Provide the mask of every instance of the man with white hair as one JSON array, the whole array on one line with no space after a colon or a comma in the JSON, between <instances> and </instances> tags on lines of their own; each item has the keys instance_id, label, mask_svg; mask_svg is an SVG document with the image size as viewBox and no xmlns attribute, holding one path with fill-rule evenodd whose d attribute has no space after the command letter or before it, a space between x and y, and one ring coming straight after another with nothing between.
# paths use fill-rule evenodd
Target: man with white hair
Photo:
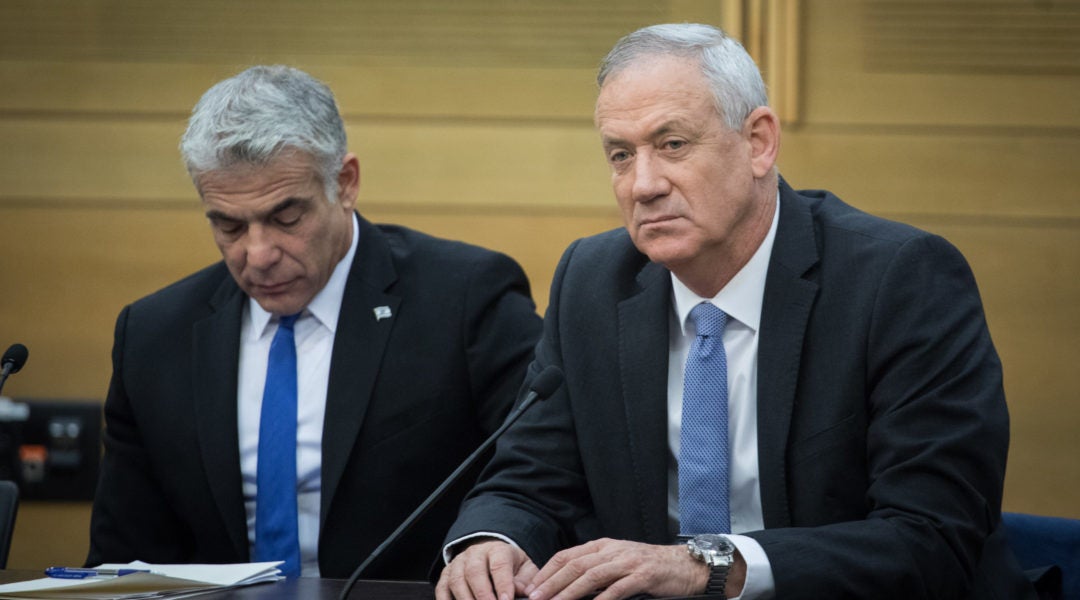
<instances>
[{"instance_id":1,"label":"man with white hair","mask_svg":"<svg viewBox=\"0 0 1080 600\"><path fill-rule=\"evenodd\" d=\"M307 74L293 68L259 66L212 86L195 107L180 147L224 260L124 308L116 323L112 379L105 407L105 452L93 511L88 564L141 560L153 563L220 563L283 560L286 575L345 577L505 418L541 329L526 277L516 262L504 255L395 226L371 224L355 211L361 175L358 158L347 150L344 125L329 88ZM368 577L414 579L423 577L469 483L465 481L367 571Z\"/></svg>"},{"instance_id":2,"label":"man with white hair","mask_svg":"<svg viewBox=\"0 0 1080 600\"><path fill-rule=\"evenodd\" d=\"M595 116L625 227L577 241L565 252L554 277L542 336L530 374L554 364L565 372L565 386L509 430L450 531L437 598L567 600L594 594L601 600L647 595L798 599L1019 598L1030 592L998 531L1009 429L999 361L990 339L973 276L959 251L939 237L865 214L825 191L796 192L776 172L781 130L756 66L739 44L714 27L684 24L647 27L620 40L601 65Z\"/></svg>"}]
</instances>

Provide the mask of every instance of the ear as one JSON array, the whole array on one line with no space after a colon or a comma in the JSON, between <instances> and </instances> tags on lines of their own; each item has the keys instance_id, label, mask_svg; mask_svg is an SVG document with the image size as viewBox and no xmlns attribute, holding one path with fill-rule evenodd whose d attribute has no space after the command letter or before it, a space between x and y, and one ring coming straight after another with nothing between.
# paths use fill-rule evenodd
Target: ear
<instances>
[{"instance_id":1,"label":"ear","mask_svg":"<svg viewBox=\"0 0 1080 600\"><path fill-rule=\"evenodd\" d=\"M751 150L751 164L754 176L759 179L771 173L778 157L780 142L780 125L778 116L768 107L763 106L754 109L744 122L744 134L750 142Z\"/></svg>"},{"instance_id":2,"label":"ear","mask_svg":"<svg viewBox=\"0 0 1080 600\"><path fill-rule=\"evenodd\" d=\"M354 209L356 204L360 185L360 168L358 159L355 154L349 153L343 158L343 163L338 175L338 202L346 209L350 211Z\"/></svg>"}]
</instances>

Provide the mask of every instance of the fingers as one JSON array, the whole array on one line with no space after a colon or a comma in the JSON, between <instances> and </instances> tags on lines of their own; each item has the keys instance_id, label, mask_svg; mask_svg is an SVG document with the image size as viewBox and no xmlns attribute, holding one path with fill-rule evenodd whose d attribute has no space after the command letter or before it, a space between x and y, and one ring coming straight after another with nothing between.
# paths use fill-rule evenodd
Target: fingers
<instances>
[{"instance_id":1,"label":"fingers","mask_svg":"<svg viewBox=\"0 0 1080 600\"><path fill-rule=\"evenodd\" d=\"M526 560L526 563L519 568L514 578L516 596L527 596L526 590L532 583L540 569L530 560Z\"/></svg>"},{"instance_id":2,"label":"fingers","mask_svg":"<svg viewBox=\"0 0 1080 600\"><path fill-rule=\"evenodd\" d=\"M522 575L535 573L536 568L522 550L500 541L487 541L469 546L460 553L443 569L435 589L437 600L513 600L518 587L515 578L520 579Z\"/></svg>"},{"instance_id":3,"label":"fingers","mask_svg":"<svg viewBox=\"0 0 1080 600\"><path fill-rule=\"evenodd\" d=\"M500 543L487 556L486 568L490 575L490 580L494 587L498 600L513 600L517 594L517 586L515 578L523 565L527 563L535 571L535 567L523 552L519 549L504 543ZM475 576L476 581L483 579L482 573L476 571Z\"/></svg>"},{"instance_id":4,"label":"fingers","mask_svg":"<svg viewBox=\"0 0 1080 600\"><path fill-rule=\"evenodd\" d=\"M650 545L626 541L598 540L556 554L540 571L526 591L531 600L561 600L582 597L602 590L596 600L613 600L643 593L659 596L683 596L701 592L707 577L707 567L690 557L683 547Z\"/></svg>"},{"instance_id":5,"label":"fingers","mask_svg":"<svg viewBox=\"0 0 1080 600\"><path fill-rule=\"evenodd\" d=\"M546 582L553 576L562 571L572 562L582 557L587 557L594 554L602 548L601 543L607 540L595 540L582 545L576 546L556 553L533 578L531 582L533 590ZM526 593L530 593L532 589L527 589Z\"/></svg>"},{"instance_id":6,"label":"fingers","mask_svg":"<svg viewBox=\"0 0 1080 600\"><path fill-rule=\"evenodd\" d=\"M618 550L622 543L612 540L604 539L595 541L562 551L553 556L538 573L526 591L531 600L546 600L553 597L566 598L578 598L604 588L626 575L619 563L620 554Z\"/></svg>"}]
</instances>

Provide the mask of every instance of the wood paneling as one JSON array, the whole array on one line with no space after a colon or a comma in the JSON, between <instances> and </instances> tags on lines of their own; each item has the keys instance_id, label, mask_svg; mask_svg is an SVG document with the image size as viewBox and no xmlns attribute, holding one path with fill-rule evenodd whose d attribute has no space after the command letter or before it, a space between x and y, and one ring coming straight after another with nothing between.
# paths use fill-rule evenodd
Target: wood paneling
<instances>
[{"instance_id":1,"label":"wood paneling","mask_svg":"<svg viewBox=\"0 0 1080 600\"><path fill-rule=\"evenodd\" d=\"M869 70L917 73L939 72L966 75L976 72L1030 76L1034 74L1080 75L1080 3L1073 0L1036 2L1011 0L953 0L949 2L912 2L908 0L873 0L865 4L863 33L868 39L865 62Z\"/></svg>"},{"instance_id":2,"label":"wood paneling","mask_svg":"<svg viewBox=\"0 0 1080 600\"><path fill-rule=\"evenodd\" d=\"M960 23L936 4L871 0L678 0L613 4L590 0L570 2L288 1L260 3L160 2L149 5L129 0L18 0L0 3L0 269L6 284L0 298L0 345L20 340L32 351L29 363L4 389L11 395L101 399L106 392L113 321L122 306L218 258L176 149L189 109L208 86L254 62L286 62L308 70L334 88L363 170L360 208L372 220L396 222L505 251L524 264L541 310L555 263L570 240L619 225L593 123L594 66L616 37L645 22L729 19L738 31L760 30L759 52L782 51L784 74L768 78L777 93L798 121L783 132L781 171L797 187L827 187L858 207L943 234L968 256L980 284L993 337L1003 360L1014 430L1005 508L1080 517L1080 479L1070 459L1079 451L1080 407L1070 359L1080 351L1080 170L1074 167L1080 144L1080 76L1071 68L1030 53L1001 69L941 67L938 37L915 49L908 41ZM10 564L14 568L80 562L86 549L87 505L31 502L21 512ZM1076 3L994 0L985 4L958 1L985 20L989 8L1060 14L1064 27ZM990 40L965 31L954 56L981 57L980 48L1009 40L992 31ZM1075 42L1048 36L1037 50L1049 56L1073 56Z\"/></svg>"}]
</instances>

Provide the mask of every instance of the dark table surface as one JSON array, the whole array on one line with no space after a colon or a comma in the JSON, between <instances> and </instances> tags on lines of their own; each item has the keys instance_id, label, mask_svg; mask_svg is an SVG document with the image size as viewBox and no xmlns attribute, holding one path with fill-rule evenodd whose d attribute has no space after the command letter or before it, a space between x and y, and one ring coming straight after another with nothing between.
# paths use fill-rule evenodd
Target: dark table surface
<instances>
[{"instance_id":1,"label":"dark table surface","mask_svg":"<svg viewBox=\"0 0 1080 600\"><path fill-rule=\"evenodd\" d=\"M298 578L263 584L228 589L199 596L199 598L227 600L336 600L347 581L338 579ZM350 595L349 599L384 600L429 600L434 597L433 588L428 582L366 581L362 580L357 582ZM42 572L26 570L0 570L0 583L9 583L44 577Z\"/></svg>"}]
</instances>

